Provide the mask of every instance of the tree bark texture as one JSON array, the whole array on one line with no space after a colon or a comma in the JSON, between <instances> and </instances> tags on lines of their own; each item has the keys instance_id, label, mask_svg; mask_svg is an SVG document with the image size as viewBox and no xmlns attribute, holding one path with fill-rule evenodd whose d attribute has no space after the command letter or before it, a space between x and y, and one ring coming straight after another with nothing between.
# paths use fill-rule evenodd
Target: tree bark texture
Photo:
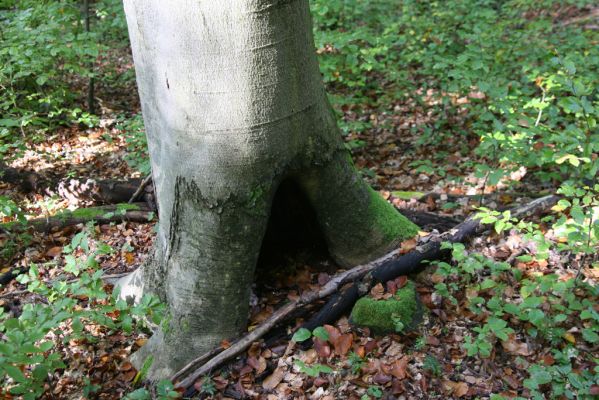
<instances>
[{"instance_id":1,"label":"tree bark texture","mask_svg":"<svg viewBox=\"0 0 599 400\"><path fill-rule=\"evenodd\" d=\"M158 238L152 261L122 282L122 296L138 296L146 290L157 294L170 306L169 328L156 333L137 354L135 361L138 365L151 353L154 357L149 377L153 379L167 377L191 359L243 330L247 321L250 286L274 195L283 180L292 180L303 190L315 211L330 253L340 265L351 266L375 259L403 240L416 234L417 228L362 181L345 149L323 86L314 47L308 0L252 0L196 1L124 0L150 153L159 214Z\"/></svg>"}]
</instances>

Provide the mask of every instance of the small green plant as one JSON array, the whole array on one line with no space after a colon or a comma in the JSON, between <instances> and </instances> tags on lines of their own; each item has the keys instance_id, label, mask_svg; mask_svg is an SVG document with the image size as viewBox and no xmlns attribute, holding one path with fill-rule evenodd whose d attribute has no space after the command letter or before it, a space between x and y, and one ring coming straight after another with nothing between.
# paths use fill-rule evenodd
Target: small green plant
<instances>
[{"instance_id":1,"label":"small green plant","mask_svg":"<svg viewBox=\"0 0 599 400\"><path fill-rule=\"evenodd\" d=\"M369 400L372 398L378 399L382 397L383 395L383 390L378 386L369 386L366 393L360 398L363 400Z\"/></svg>"},{"instance_id":2,"label":"small green plant","mask_svg":"<svg viewBox=\"0 0 599 400\"><path fill-rule=\"evenodd\" d=\"M393 314L391 316L396 334L397 333L401 333L405 330L405 325L403 321L404 319L401 315Z\"/></svg>"},{"instance_id":3,"label":"small green plant","mask_svg":"<svg viewBox=\"0 0 599 400\"><path fill-rule=\"evenodd\" d=\"M333 369L326 365L315 363L317 364L308 365L300 360L295 360L294 363L299 369L300 372L312 377L317 377L322 373L326 374L333 373Z\"/></svg>"},{"instance_id":4,"label":"small green plant","mask_svg":"<svg viewBox=\"0 0 599 400\"><path fill-rule=\"evenodd\" d=\"M203 394L207 394L211 396L215 395L217 391L215 382L214 381L211 376L206 376L202 382L202 384L200 388L200 393Z\"/></svg>"},{"instance_id":5,"label":"small green plant","mask_svg":"<svg viewBox=\"0 0 599 400\"><path fill-rule=\"evenodd\" d=\"M426 336L421 336L417 338L414 345L414 349L417 351L421 351L426 347L427 341Z\"/></svg>"},{"instance_id":6,"label":"small green plant","mask_svg":"<svg viewBox=\"0 0 599 400\"><path fill-rule=\"evenodd\" d=\"M313 336L326 342L329 338L329 334L324 327L316 327L312 332L305 328L301 328L296 331L292 337L292 341L297 342L301 342L305 341L309 339Z\"/></svg>"},{"instance_id":7,"label":"small green plant","mask_svg":"<svg viewBox=\"0 0 599 400\"><path fill-rule=\"evenodd\" d=\"M426 355L424 360L423 362L423 366L424 370L429 371L432 375L437 377L441 376L442 370L440 362L435 357L430 355Z\"/></svg>"},{"instance_id":8,"label":"small green plant","mask_svg":"<svg viewBox=\"0 0 599 400\"><path fill-rule=\"evenodd\" d=\"M356 374L360 372L365 363L365 358L361 357L356 353L352 351L348 354L348 363L350 367L353 374Z\"/></svg>"},{"instance_id":9,"label":"small green plant","mask_svg":"<svg viewBox=\"0 0 599 400\"><path fill-rule=\"evenodd\" d=\"M127 153L125 157L125 160L131 168L138 171L143 175L147 175L151 170L147 145L147 140L142 116L141 114L137 114L129 118L122 118L118 125L118 129L124 133L127 146Z\"/></svg>"},{"instance_id":10,"label":"small green plant","mask_svg":"<svg viewBox=\"0 0 599 400\"><path fill-rule=\"evenodd\" d=\"M145 388L140 388L128 394L123 398L126 400L173 400L181 398L181 394L174 390L174 386L171 381L167 380L160 380L156 385L156 395L153 397L149 390Z\"/></svg>"},{"instance_id":11,"label":"small green plant","mask_svg":"<svg viewBox=\"0 0 599 400\"><path fill-rule=\"evenodd\" d=\"M464 347L467 351L468 356L480 355L482 357L489 357L496 339L507 340L509 335L515 331L508 327L506 321L496 318L489 318L485 324L481 327L476 327L472 329L479 334L475 337L469 336L465 337Z\"/></svg>"}]
</instances>

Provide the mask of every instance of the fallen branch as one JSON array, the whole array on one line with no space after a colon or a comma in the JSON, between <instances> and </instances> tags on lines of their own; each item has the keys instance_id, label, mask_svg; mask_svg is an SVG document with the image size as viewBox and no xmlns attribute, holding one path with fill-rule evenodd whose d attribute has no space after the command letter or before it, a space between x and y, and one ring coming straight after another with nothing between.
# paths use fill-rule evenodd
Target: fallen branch
<instances>
[{"instance_id":1,"label":"fallen branch","mask_svg":"<svg viewBox=\"0 0 599 400\"><path fill-rule=\"evenodd\" d=\"M299 299L290 302L274 312L268 319L224 350L216 349L193 360L181 370L171 377L177 389L187 389L193 386L194 382L201 377L247 349L254 342L261 338L271 329L296 310L333 294L341 288L341 292L332 298L314 318L303 326L307 327L318 326L323 323L336 319L353 305L358 298L360 293L367 293L375 282L383 282L408 273L415 271L424 260L430 260L439 255L441 243L445 241L460 242L477 232L484 229L479 220L470 217L453 229L441 235L431 235L427 237L427 241L408 253L397 258L398 249L370 263L358 266L338 274L320 289L303 294ZM559 196L547 196L531 202L524 206L513 209L511 214L515 217L524 217L550 207L557 202ZM187 377L178 382L174 381L187 375ZM212 358L209 354L216 354Z\"/></svg>"},{"instance_id":2,"label":"fallen branch","mask_svg":"<svg viewBox=\"0 0 599 400\"><path fill-rule=\"evenodd\" d=\"M462 242L487 228L473 215L450 230L440 235L432 235L425 238L426 242L420 244L412 251L378 267L373 268L358 281L353 283L331 297L318 313L302 326L307 329L312 329L336 320L349 310L358 299L368 293L372 287L378 283L383 283L401 276L416 272L421 266L423 261L429 261L442 257L441 243L446 242L455 243ZM559 200L558 196L551 195L533 201L525 205L511 210L511 215L516 218L525 217L552 206Z\"/></svg>"},{"instance_id":3,"label":"fallen branch","mask_svg":"<svg viewBox=\"0 0 599 400\"><path fill-rule=\"evenodd\" d=\"M121 180L107 179L109 180L89 179L82 180L76 179L61 179L53 177L48 178L44 175L34 171L29 171L11 167L0 162L0 181L10 183L18 186L20 190L26 193L34 192L60 196L75 205L81 202L95 202L105 204L112 204L128 202L132 198L153 202L152 190L143 192L151 180L136 178Z\"/></svg>"},{"instance_id":4,"label":"fallen branch","mask_svg":"<svg viewBox=\"0 0 599 400\"><path fill-rule=\"evenodd\" d=\"M20 232L30 230L41 232L48 232L56 228L62 228L92 221L102 224L125 221L140 222L149 222L153 217L154 213L144 202L137 204L119 204L107 206L94 207L78 209L73 211L64 211L56 215L45 218L39 218L28 220L24 223L14 222L0 224L0 229L10 232Z\"/></svg>"}]
</instances>

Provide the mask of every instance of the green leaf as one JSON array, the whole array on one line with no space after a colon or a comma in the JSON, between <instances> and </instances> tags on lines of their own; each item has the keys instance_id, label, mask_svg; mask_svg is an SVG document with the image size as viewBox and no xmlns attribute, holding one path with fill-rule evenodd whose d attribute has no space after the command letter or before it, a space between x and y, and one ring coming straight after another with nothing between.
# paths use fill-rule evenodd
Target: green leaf
<instances>
[{"instance_id":1,"label":"green leaf","mask_svg":"<svg viewBox=\"0 0 599 400\"><path fill-rule=\"evenodd\" d=\"M323 327L318 327L314 329L312 333L314 337L316 337L324 341L326 341L329 339L329 335L325 328Z\"/></svg>"},{"instance_id":2,"label":"green leaf","mask_svg":"<svg viewBox=\"0 0 599 400\"><path fill-rule=\"evenodd\" d=\"M13 365L9 364L0 364L0 368L4 369L7 374L18 383L24 383L28 381L28 380L24 375L21 370Z\"/></svg>"},{"instance_id":3,"label":"green leaf","mask_svg":"<svg viewBox=\"0 0 599 400\"><path fill-rule=\"evenodd\" d=\"M587 328L582 330L582 336L584 340L590 343L594 344L599 342L599 335L595 332L597 331L589 328Z\"/></svg>"},{"instance_id":4,"label":"green leaf","mask_svg":"<svg viewBox=\"0 0 599 400\"><path fill-rule=\"evenodd\" d=\"M507 322L502 319L491 317L487 322L487 324L491 330L492 331L497 331L506 327L507 326Z\"/></svg>"},{"instance_id":5,"label":"green leaf","mask_svg":"<svg viewBox=\"0 0 599 400\"><path fill-rule=\"evenodd\" d=\"M292 341L297 342L302 342L309 339L312 335L312 334L308 329L304 328L299 328L294 334L292 338Z\"/></svg>"},{"instance_id":6,"label":"green leaf","mask_svg":"<svg viewBox=\"0 0 599 400\"><path fill-rule=\"evenodd\" d=\"M125 398L125 399L130 400L150 400L151 396L148 390L144 388L140 388L128 394Z\"/></svg>"},{"instance_id":7,"label":"green leaf","mask_svg":"<svg viewBox=\"0 0 599 400\"><path fill-rule=\"evenodd\" d=\"M47 367L44 365L39 365L33 370L32 375L36 380L40 381L44 381L47 377L49 372Z\"/></svg>"}]
</instances>

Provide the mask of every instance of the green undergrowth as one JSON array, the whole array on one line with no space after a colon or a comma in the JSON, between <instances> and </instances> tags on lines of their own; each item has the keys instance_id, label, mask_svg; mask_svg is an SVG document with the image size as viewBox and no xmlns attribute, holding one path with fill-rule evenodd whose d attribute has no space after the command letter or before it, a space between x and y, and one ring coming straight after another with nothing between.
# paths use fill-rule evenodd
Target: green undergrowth
<instances>
[{"instance_id":1,"label":"green undergrowth","mask_svg":"<svg viewBox=\"0 0 599 400\"><path fill-rule=\"evenodd\" d=\"M465 308L471 314L469 332L464 339L463 347L469 357L493 358L503 348L509 353L510 349L517 354L516 363L525 366L530 375L523 383L530 395L521 398L543 399L547 398L592 399L591 388L599 383L599 361L593 353L583 350L599 344L599 316L595 306L599 296L599 287L556 271L534 272L526 273L526 269L515 268L504 262L500 262L476 252L468 252L463 244L444 244L452 253L452 263L439 262L437 272L440 281L435 287L437 293L446 299L447 308ZM519 262L532 268L543 261L554 247L538 235L537 227L521 221L513 225L529 240L539 242L538 252L517 257ZM540 349L536 355L533 348Z\"/></svg>"},{"instance_id":2,"label":"green undergrowth","mask_svg":"<svg viewBox=\"0 0 599 400\"><path fill-rule=\"evenodd\" d=\"M20 396L25 399L36 399L46 391L49 378L57 372L64 373L70 367L65 364L62 348L72 343L93 344L107 335L118 333L130 336L151 324L159 324L163 319L165 308L154 297L146 296L135 306L128 305L124 300L118 299L118 293L108 292L102 279L103 272L99 266L99 260L113 251L111 247L95 239L93 225L88 225L85 230L75 235L68 245L64 247L62 261L64 274L51 282L44 280L42 272L53 266L32 264L27 273L17 277L18 282L25 285L28 296L23 297L22 310L7 312L0 307L0 333L3 339L0 343L0 396ZM84 388L84 393L93 394L98 388L91 384Z\"/></svg>"},{"instance_id":3,"label":"green undergrowth","mask_svg":"<svg viewBox=\"0 0 599 400\"><path fill-rule=\"evenodd\" d=\"M116 86L124 74L113 74L114 67L100 61L113 49L125 48L128 44L126 26L121 2L117 0L103 0L90 2L90 32L85 29L85 9L82 1L72 0L0 0L0 24L2 28L0 38L0 87L3 94L0 98L0 157L12 157L24 150L27 142L44 140L46 134L50 133L59 126L75 123L90 127L98 124L100 118L87 108L86 99L90 79L95 79L96 87L104 85ZM129 74L128 78L130 86L134 76Z\"/></svg>"}]
</instances>

